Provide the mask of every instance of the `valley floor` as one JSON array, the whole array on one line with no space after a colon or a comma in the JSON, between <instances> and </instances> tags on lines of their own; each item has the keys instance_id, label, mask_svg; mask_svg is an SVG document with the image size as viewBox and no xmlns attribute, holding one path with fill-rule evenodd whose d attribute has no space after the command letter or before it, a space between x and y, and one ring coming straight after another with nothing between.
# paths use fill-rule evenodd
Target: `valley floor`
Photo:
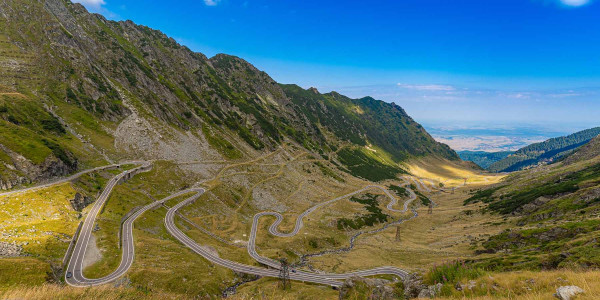
<instances>
[{"instance_id":1,"label":"valley floor","mask_svg":"<svg viewBox=\"0 0 600 300\"><path fill-rule=\"evenodd\" d=\"M313 205L362 188L370 183L334 170L334 166L300 151L289 149L246 162L230 163L223 162L193 163L183 165L161 162L150 173L139 175L117 187L97 221L98 227L94 233L101 257L84 271L87 276L93 278L105 275L115 269L121 259L117 235L123 215L135 208L166 196L176 190L189 187L190 180L200 182L209 189L199 200L181 211L192 223L176 218L177 226L194 240L225 258L252 265L258 265L247 253L245 247L253 213L268 210L285 212L281 231L289 232L298 214ZM139 298L178 299L218 296L225 289L247 279L226 269L214 266L173 239L164 228L163 219L167 209L179 202L181 197L145 213L136 223L134 231L136 255L132 268L123 279L106 286L79 289L60 285L61 276L52 276L68 245L69 238L81 218L75 213L62 212L69 221L67 228L51 229L48 207L41 205L17 216L6 217L2 224L6 228L20 224L14 230L16 238L29 239L22 249L30 256L0 259L0 298L49 299L57 293L69 298L135 299ZM408 168L418 177L432 179L422 187L418 181L410 181L420 197L409 206L418 212L418 217L374 234L360 235L352 250L312 257L298 267L310 270L338 273L382 266L395 266L421 274L446 261L472 259L478 246L490 236L514 225L510 219L480 212L481 204L463 205L473 190L498 181L501 176L481 175L460 166L442 161L416 161ZM261 255L272 258L285 257L293 263L301 263L301 255L346 247L356 230L339 229L340 218L365 216L368 212L363 205L354 201L341 200L316 211L306 219L300 234L290 238L278 238L268 234L267 226L273 221L262 221L257 239L257 250ZM443 292L449 297L460 298L464 297L530 299L547 299L559 285L575 284L587 290L582 300L599 294L599 272L554 271L538 272L487 273L467 284L474 287L460 292L453 290ZM337 299L340 293L330 287L294 282L290 290L281 290L276 279L262 278L239 285L232 299ZM73 185L66 184L22 195L0 199L9 205L23 205L22 200L44 195L63 201L57 207L66 207L76 188L94 182L101 185L113 174L102 171ZM385 210L388 200L377 190L369 190L355 196L364 199L374 198L391 220L410 216ZM61 242L22 233L32 223L57 235L64 234ZM405 180L389 180L378 184L387 187L404 185ZM421 196L432 199L436 204L431 215ZM401 197L398 209L407 197ZM61 219L59 210L53 217Z\"/></svg>"}]
</instances>

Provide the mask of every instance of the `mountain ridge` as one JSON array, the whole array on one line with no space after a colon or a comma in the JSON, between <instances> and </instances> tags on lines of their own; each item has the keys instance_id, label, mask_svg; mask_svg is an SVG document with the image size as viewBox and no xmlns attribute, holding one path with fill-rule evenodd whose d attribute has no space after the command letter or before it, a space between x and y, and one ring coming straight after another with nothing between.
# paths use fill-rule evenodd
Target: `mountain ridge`
<instances>
[{"instance_id":1,"label":"mountain ridge","mask_svg":"<svg viewBox=\"0 0 600 300\"><path fill-rule=\"evenodd\" d=\"M362 161L369 161L368 156L401 171L397 164L413 157L433 155L453 160L460 158L447 146L437 142L399 106L368 97L352 99L335 92L324 94L277 83L270 76L239 57L221 54L210 57L192 51L161 32L129 21L111 21L98 14L90 14L82 5L61 0L31 1L0 2L2 52L0 63L11 68L0 72L0 83L6 91L20 93L33 108L51 114L50 120L68 129L50 137L51 144L35 146L41 151L54 154L55 158L75 157L82 167L99 165L102 160L138 159L162 159L195 160L221 157L237 159L243 156L254 157L260 152L275 149L285 140L291 140L316 153L334 160L346 160L337 158L337 150L346 147L357 148ZM16 107L2 113L7 126L37 131L36 120L15 121ZM1 176L13 183L37 180L18 171L3 168ZM3 145L30 161L39 153L29 153L17 145ZM3 95L0 104L15 101L13 96ZM15 158L5 156L4 163L13 166ZM27 142L33 144L41 137L32 137ZM379 152L364 150L369 144ZM10 133L0 132L7 139Z\"/></svg>"},{"instance_id":2,"label":"mountain ridge","mask_svg":"<svg viewBox=\"0 0 600 300\"><path fill-rule=\"evenodd\" d=\"M513 154L489 166L488 170L495 172L509 172L521 170L540 164L546 164L554 162L563 158L574 152L578 148L586 144L595 137L600 134L600 127L596 127L580 131L566 136L549 139L543 142L531 144L518 150Z\"/></svg>"}]
</instances>

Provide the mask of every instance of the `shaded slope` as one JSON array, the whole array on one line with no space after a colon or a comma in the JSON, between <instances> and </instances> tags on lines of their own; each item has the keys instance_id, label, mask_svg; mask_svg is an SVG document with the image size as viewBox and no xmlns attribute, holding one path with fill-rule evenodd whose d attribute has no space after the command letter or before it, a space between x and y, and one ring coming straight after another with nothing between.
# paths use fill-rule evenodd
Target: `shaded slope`
<instances>
[{"instance_id":1,"label":"shaded slope","mask_svg":"<svg viewBox=\"0 0 600 300\"><path fill-rule=\"evenodd\" d=\"M466 161L471 161L473 162L482 168L487 169L491 165L507 157L514 153L511 151L494 152L474 151L460 151L458 153L461 158Z\"/></svg>"}]
</instances>

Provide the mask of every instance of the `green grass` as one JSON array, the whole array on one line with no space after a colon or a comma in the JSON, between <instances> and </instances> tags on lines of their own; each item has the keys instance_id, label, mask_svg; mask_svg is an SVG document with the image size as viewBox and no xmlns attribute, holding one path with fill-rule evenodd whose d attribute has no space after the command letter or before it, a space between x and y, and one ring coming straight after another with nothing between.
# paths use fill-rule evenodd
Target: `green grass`
<instances>
[{"instance_id":1,"label":"green grass","mask_svg":"<svg viewBox=\"0 0 600 300\"><path fill-rule=\"evenodd\" d=\"M46 283L47 272L50 272L50 267L48 263L38 258L24 257L18 257L16 258L4 258L0 259L0 291L19 286L37 286Z\"/></svg>"},{"instance_id":2,"label":"green grass","mask_svg":"<svg viewBox=\"0 0 600 300\"><path fill-rule=\"evenodd\" d=\"M496 188L485 189L476 191L473 195L464 201L464 205L475 203L482 201L485 203L490 203L493 199L492 197L495 192L502 188L503 187L494 187Z\"/></svg>"},{"instance_id":3,"label":"green grass","mask_svg":"<svg viewBox=\"0 0 600 300\"><path fill-rule=\"evenodd\" d=\"M533 270L565 268L580 268L587 269L600 267L600 246L597 241L600 236L596 233L600 225L600 220L585 220L587 221L570 222L557 226L550 226L532 229L507 231L491 237L483 244L484 252L489 252L497 254L490 257L477 260L477 264L487 269L500 271L529 269Z\"/></svg>"},{"instance_id":4,"label":"green grass","mask_svg":"<svg viewBox=\"0 0 600 300\"><path fill-rule=\"evenodd\" d=\"M556 183L531 188L525 191L512 194L497 202L490 203L489 208L494 211L504 214L508 214L513 212L524 205L530 203L536 199L543 196L551 196L564 193L571 193L577 191L579 188L576 182L572 181Z\"/></svg>"},{"instance_id":5,"label":"green grass","mask_svg":"<svg viewBox=\"0 0 600 300\"><path fill-rule=\"evenodd\" d=\"M337 226L338 230L350 230L348 229L356 230L360 229L366 226L371 226L382 223L386 222L388 220L389 216L383 213L381 209L377 200L378 195L366 194L363 198L352 197L350 201L358 203L363 204L365 208L369 213L356 216L352 219L346 218L341 218L337 220Z\"/></svg>"},{"instance_id":6,"label":"green grass","mask_svg":"<svg viewBox=\"0 0 600 300\"><path fill-rule=\"evenodd\" d=\"M539 197L553 197L559 195L570 194L579 190L581 185L595 185L600 184L600 164L596 164L586 167L578 171L570 173L559 178L554 177L546 179L542 183L538 183L518 190L507 193L499 197L494 196L495 193L504 187L498 187L477 192L470 198L465 201L465 204L481 201L488 204L490 210L503 214L509 214L532 202Z\"/></svg>"},{"instance_id":7,"label":"green grass","mask_svg":"<svg viewBox=\"0 0 600 300\"><path fill-rule=\"evenodd\" d=\"M142 173L138 174L128 181L115 187L110 197L107 201L96 222L101 229L95 233L97 246L103 250L103 258L93 265L84 270L84 274L93 278L97 278L109 274L117 268L120 262L121 256L121 249L119 249L119 240L118 235L122 218L135 207L142 206L154 202L154 199L161 199L172 194L174 192L189 187L189 182L195 178L187 176L174 165L167 162L156 162L150 172ZM97 188L101 182L96 181L92 181L87 184L87 188L92 190ZM157 226L162 224L162 220L158 220L153 226ZM146 195L146 191L155 198L153 199ZM95 180L101 180L96 177ZM154 232L155 228L150 231Z\"/></svg>"},{"instance_id":8,"label":"green grass","mask_svg":"<svg viewBox=\"0 0 600 300\"><path fill-rule=\"evenodd\" d=\"M427 206L430 204L431 200L426 196L420 192L416 188L412 188L415 186L413 185L411 185L411 187L414 192L417 196L417 197L421 202L422 205Z\"/></svg>"},{"instance_id":9,"label":"green grass","mask_svg":"<svg viewBox=\"0 0 600 300\"><path fill-rule=\"evenodd\" d=\"M405 196L409 196L409 192L404 188L396 185L391 185L387 188L395 192L397 196L401 197Z\"/></svg>"},{"instance_id":10,"label":"green grass","mask_svg":"<svg viewBox=\"0 0 600 300\"><path fill-rule=\"evenodd\" d=\"M350 149L348 148L344 148L338 152L338 157L341 163L343 163L348 169L352 175L376 182L388 179L393 179L397 178L397 175L401 173L405 173L405 171L398 167L385 164L379 160L368 154L364 150L355 148Z\"/></svg>"},{"instance_id":11,"label":"green grass","mask_svg":"<svg viewBox=\"0 0 600 300\"><path fill-rule=\"evenodd\" d=\"M337 181L340 182L345 182L345 180L340 176L332 170L320 162L315 162L315 163L322 173L323 175L331 177Z\"/></svg>"},{"instance_id":12,"label":"green grass","mask_svg":"<svg viewBox=\"0 0 600 300\"><path fill-rule=\"evenodd\" d=\"M234 146L228 141L219 136L217 131L204 124L202 127L202 131L210 145L214 148L225 157L229 159L238 159L243 156L241 152Z\"/></svg>"},{"instance_id":13,"label":"green grass","mask_svg":"<svg viewBox=\"0 0 600 300\"><path fill-rule=\"evenodd\" d=\"M433 285L440 283L444 285L442 288L442 294L448 294L443 291L449 291L453 290L455 285L463 280L468 280L475 279L483 275L485 271L467 264L463 261L451 261L435 266L424 275L424 284Z\"/></svg>"}]
</instances>

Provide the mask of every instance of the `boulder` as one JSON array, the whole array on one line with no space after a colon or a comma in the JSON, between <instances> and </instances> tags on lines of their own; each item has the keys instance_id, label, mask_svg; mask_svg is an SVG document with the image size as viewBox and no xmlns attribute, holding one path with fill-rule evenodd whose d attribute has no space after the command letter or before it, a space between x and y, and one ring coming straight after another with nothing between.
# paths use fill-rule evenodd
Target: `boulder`
<instances>
[{"instance_id":1,"label":"boulder","mask_svg":"<svg viewBox=\"0 0 600 300\"><path fill-rule=\"evenodd\" d=\"M585 292L584 291L584 290L576 286L563 286L559 287L554 295L557 298L563 300L568 300L572 299L577 295Z\"/></svg>"},{"instance_id":2,"label":"boulder","mask_svg":"<svg viewBox=\"0 0 600 300\"><path fill-rule=\"evenodd\" d=\"M410 299L414 298L419 297L420 294L422 290L427 289L427 286L423 284L422 279L421 277L415 274L411 274L405 278L403 284L404 282L404 295L406 299Z\"/></svg>"},{"instance_id":3,"label":"boulder","mask_svg":"<svg viewBox=\"0 0 600 300\"><path fill-rule=\"evenodd\" d=\"M74 197L74 198L70 200L71 205L75 211L79 211L80 212L86 207L93 202L95 202L93 198L87 196L83 196L81 193L77 192Z\"/></svg>"},{"instance_id":4,"label":"boulder","mask_svg":"<svg viewBox=\"0 0 600 300\"><path fill-rule=\"evenodd\" d=\"M346 280L340 290L339 299L373 299L390 300L399 298L394 289L388 285L391 282L381 279L374 279L358 277L353 277Z\"/></svg>"},{"instance_id":5,"label":"boulder","mask_svg":"<svg viewBox=\"0 0 600 300\"><path fill-rule=\"evenodd\" d=\"M441 290L443 285L441 283L437 283L439 284L429 286L421 290L418 295L418 298L434 298L441 293Z\"/></svg>"}]
</instances>

